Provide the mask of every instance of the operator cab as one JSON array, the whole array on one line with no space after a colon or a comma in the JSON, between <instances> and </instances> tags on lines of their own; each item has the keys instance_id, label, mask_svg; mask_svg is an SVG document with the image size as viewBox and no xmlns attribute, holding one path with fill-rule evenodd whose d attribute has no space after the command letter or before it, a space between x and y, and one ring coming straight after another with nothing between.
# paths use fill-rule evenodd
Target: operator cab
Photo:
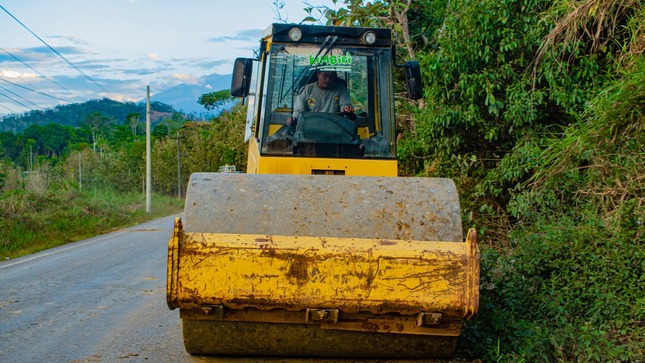
<instances>
[{"instance_id":1,"label":"operator cab","mask_svg":"<svg viewBox=\"0 0 645 363\"><path fill-rule=\"evenodd\" d=\"M250 105L247 120L247 138L256 137L261 156L279 156L378 159L395 159L395 130L391 33L389 29L330 27L284 24L273 24L264 34L259 59L237 59L234 73L231 94L238 97L247 97ZM334 112L294 112L300 95L304 87L317 81L316 75L317 71L334 72L336 81L347 89L354 112L350 113L343 112L339 109ZM412 80L418 84L416 98L420 98L420 75L417 62L407 62L405 66L412 70L405 73L419 76ZM294 126L290 118L294 116L298 117ZM312 97L302 102L317 102ZM255 87L256 93L249 92Z\"/></svg>"}]
</instances>

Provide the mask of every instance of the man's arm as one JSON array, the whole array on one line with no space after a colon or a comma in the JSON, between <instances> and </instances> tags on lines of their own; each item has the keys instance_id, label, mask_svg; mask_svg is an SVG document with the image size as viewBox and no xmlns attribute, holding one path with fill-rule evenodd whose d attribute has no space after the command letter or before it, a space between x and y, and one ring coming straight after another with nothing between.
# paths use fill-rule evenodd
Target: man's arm
<instances>
[{"instance_id":1,"label":"man's arm","mask_svg":"<svg viewBox=\"0 0 645 363\"><path fill-rule=\"evenodd\" d=\"M339 104L341 112L348 112L353 113L354 111L348 91L343 85L341 88L340 95Z\"/></svg>"},{"instance_id":2,"label":"man's arm","mask_svg":"<svg viewBox=\"0 0 645 363\"><path fill-rule=\"evenodd\" d=\"M306 110L305 106L305 102L303 100L303 93L306 91L303 89L300 94L297 94L295 98L294 103L292 115L287 121L287 126L291 126L295 125L296 121L301 113L305 111Z\"/></svg>"}]
</instances>

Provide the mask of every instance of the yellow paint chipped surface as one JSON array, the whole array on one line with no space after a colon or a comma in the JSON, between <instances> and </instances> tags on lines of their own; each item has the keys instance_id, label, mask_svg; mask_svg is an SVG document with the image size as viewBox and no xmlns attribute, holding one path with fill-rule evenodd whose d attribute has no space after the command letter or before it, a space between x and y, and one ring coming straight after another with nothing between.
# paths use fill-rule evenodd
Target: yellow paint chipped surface
<instances>
[{"instance_id":1,"label":"yellow paint chipped surface","mask_svg":"<svg viewBox=\"0 0 645 363\"><path fill-rule=\"evenodd\" d=\"M424 311L437 311L455 316L468 317L477 310L476 303L472 303L479 275L473 276L473 270L479 259L478 254L472 252L468 243L339 238L326 238L200 233L186 233L176 227L176 234L171 241L169 272L168 299L176 307L193 307L206 304L221 304L231 308L252 307L263 310L278 308L296 311L307 308L338 308L345 312L368 311L377 314L393 312L405 314L414 314Z\"/></svg>"}]
</instances>

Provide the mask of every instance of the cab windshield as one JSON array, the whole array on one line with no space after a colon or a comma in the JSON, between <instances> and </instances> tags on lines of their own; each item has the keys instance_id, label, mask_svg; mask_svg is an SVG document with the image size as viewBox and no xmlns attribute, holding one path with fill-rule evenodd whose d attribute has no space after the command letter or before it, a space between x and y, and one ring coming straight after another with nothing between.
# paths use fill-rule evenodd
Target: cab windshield
<instances>
[{"instance_id":1,"label":"cab windshield","mask_svg":"<svg viewBox=\"0 0 645 363\"><path fill-rule=\"evenodd\" d=\"M389 49L368 49L357 47L323 47L307 44L273 44L266 65L267 82L263 94L263 108L266 112L263 118L261 144L262 153L266 155L285 155L348 158L394 158L393 123L391 80L391 53Z\"/></svg>"}]
</instances>

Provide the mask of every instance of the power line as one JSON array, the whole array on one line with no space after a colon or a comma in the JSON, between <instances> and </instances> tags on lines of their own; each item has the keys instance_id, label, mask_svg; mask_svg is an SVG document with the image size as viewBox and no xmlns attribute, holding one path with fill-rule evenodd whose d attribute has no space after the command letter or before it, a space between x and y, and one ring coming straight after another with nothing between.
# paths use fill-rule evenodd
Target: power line
<instances>
[{"instance_id":1,"label":"power line","mask_svg":"<svg viewBox=\"0 0 645 363\"><path fill-rule=\"evenodd\" d=\"M6 109L12 113L15 113L13 114L17 113L16 111L4 105L0 104L0 107L2 107Z\"/></svg>"},{"instance_id":2,"label":"power line","mask_svg":"<svg viewBox=\"0 0 645 363\"><path fill-rule=\"evenodd\" d=\"M72 93L72 92L63 86L53 80L23 61L19 58L6 50L4 48L0 47L0 49L13 58L38 74L51 82L62 89L70 93ZM4 66L2 67L6 69Z\"/></svg>"},{"instance_id":3,"label":"power line","mask_svg":"<svg viewBox=\"0 0 645 363\"><path fill-rule=\"evenodd\" d=\"M4 89L5 91L9 92L15 96L29 103L30 103L36 107L41 109L42 110L44 109L33 102L23 97L7 88L3 86L0 86L0 88Z\"/></svg>"},{"instance_id":4,"label":"power line","mask_svg":"<svg viewBox=\"0 0 645 363\"><path fill-rule=\"evenodd\" d=\"M27 106L24 104L12 98L1 92L0 91L0 95L5 97L17 104L18 104L23 107L27 109L32 110L29 106Z\"/></svg>"},{"instance_id":5,"label":"power line","mask_svg":"<svg viewBox=\"0 0 645 363\"><path fill-rule=\"evenodd\" d=\"M4 79L0 78L0 81L8 82L18 87L20 87L33 92L41 94L45 96L69 103L71 102L34 90L33 90L23 86ZM44 111L46 111L44 108L28 100L3 86L0 86L3 89L22 99L31 104ZM14 99L0 92L0 96L1 95L31 111L35 111L33 109ZM70 109L73 113L80 117L84 117L86 115L81 114L74 109ZM17 112L3 105L0 105L13 113L17 113Z\"/></svg>"},{"instance_id":6,"label":"power line","mask_svg":"<svg viewBox=\"0 0 645 363\"><path fill-rule=\"evenodd\" d=\"M26 80L21 77L20 75L16 75L16 77L26 84L30 86L35 89L35 88L38 88ZM2 68L9 72L11 72L13 71L4 66L0 65Z\"/></svg>"},{"instance_id":7,"label":"power line","mask_svg":"<svg viewBox=\"0 0 645 363\"><path fill-rule=\"evenodd\" d=\"M67 103L71 103L70 102L64 99L41 92L24 86L8 80L1 78L0 77L0 81L2 81L24 89L32 92L40 94L47 97L62 101Z\"/></svg>"},{"instance_id":8,"label":"power line","mask_svg":"<svg viewBox=\"0 0 645 363\"><path fill-rule=\"evenodd\" d=\"M111 92L104 87L91 77L84 72L65 57L46 42L36 34L12 14L1 5L0 4L0 8L4 11L23 27L50 49L52 51L62 59L69 65L76 70L88 80L94 84L100 89L111 96Z\"/></svg>"}]
</instances>

